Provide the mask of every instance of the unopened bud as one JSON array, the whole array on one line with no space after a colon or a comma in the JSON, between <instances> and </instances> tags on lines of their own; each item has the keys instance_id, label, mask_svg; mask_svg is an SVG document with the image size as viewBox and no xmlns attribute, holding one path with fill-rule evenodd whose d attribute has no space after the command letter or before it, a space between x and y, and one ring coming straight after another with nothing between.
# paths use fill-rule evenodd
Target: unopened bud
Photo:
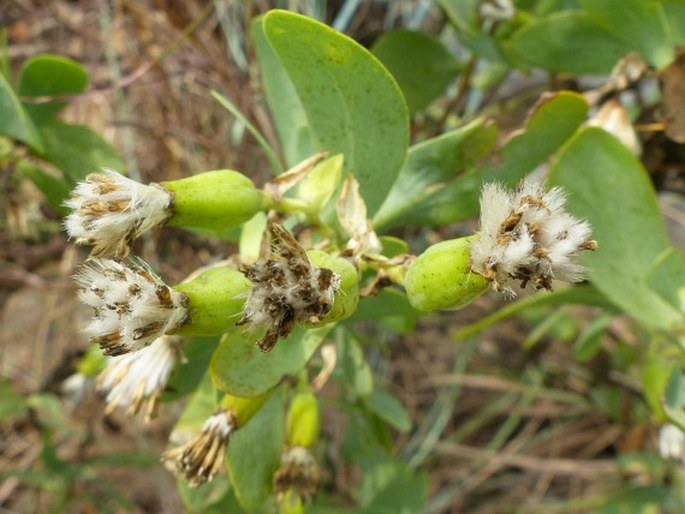
<instances>
[{"instance_id":1,"label":"unopened bud","mask_svg":"<svg viewBox=\"0 0 685 514\"><path fill-rule=\"evenodd\" d=\"M291 402L287 419L287 441L288 445L309 448L313 446L319 438L320 426L320 416L318 402L315 395L310 390L305 390L296 392Z\"/></svg>"},{"instance_id":2,"label":"unopened bud","mask_svg":"<svg viewBox=\"0 0 685 514\"><path fill-rule=\"evenodd\" d=\"M210 335L219 334L234 325L243 308L246 296L251 286L249 281L238 270L223 266L209 269L200 273L190 281L179 284L173 287L174 291L181 293L187 298L188 317L185 323L172 333L180 335Z\"/></svg>"},{"instance_id":3,"label":"unopened bud","mask_svg":"<svg viewBox=\"0 0 685 514\"><path fill-rule=\"evenodd\" d=\"M184 179L162 182L161 186L173 193L172 208L172 216L167 220L167 225L212 230L221 230L237 227L251 218L264 207L264 197L249 178L236 171L228 170L215 170L201 173Z\"/></svg>"},{"instance_id":4,"label":"unopened bud","mask_svg":"<svg viewBox=\"0 0 685 514\"><path fill-rule=\"evenodd\" d=\"M431 311L441 309L459 309L469 304L487 290L489 283L482 277L471 270L471 258L470 245L473 237L445 241L432 245L412 263L407 272L404 284L408 299L412 306L421 311Z\"/></svg>"}]
</instances>

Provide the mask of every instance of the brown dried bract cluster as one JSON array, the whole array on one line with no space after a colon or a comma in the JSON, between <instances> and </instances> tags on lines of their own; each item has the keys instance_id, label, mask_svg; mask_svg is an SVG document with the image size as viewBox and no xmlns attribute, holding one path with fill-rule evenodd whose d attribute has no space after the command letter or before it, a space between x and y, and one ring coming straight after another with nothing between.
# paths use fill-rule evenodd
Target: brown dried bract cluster
<instances>
[{"instance_id":1,"label":"brown dried bract cluster","mask_svg":"<svg viewBox=\"0 0 685 514\"><path fill-rule=\"evenodd\" d=\"M274 475L273 482L274 489L277 494L280 502L288 491L301 498L303 502L310 502L316 494L320 477L319 471L315 461L308 449L299 446L295 446L286 450L283 454L281 466Z\"/></svg>"},{"instance_id":2,"label":"brown dried bract cluster","mask_svg":"<svg viewBox=\"0 0 685 514\"><path fill-rule=\"evenodd\" d=\"M266 333L257 341L257 345L264 353L272 350L279 338L285 338L290 334L296 323L318 323L332 310L335 292L339 289L340 276L328 268L317 268L310 260L304 250L289 232L274 218L270 216L267 228L269 243L266 253L258 262L242 270L245 275L253 284L253 288L247 301L242 316L236 325L246 325L265 326Z\"/></svg>"},{"instance_id":3,"label":"brown dried bract cluster","mask_svg":"<svg viewBox=\"0 0 685 514\"><path fill-rule=\"evenodd\" d=\"M179 447L168 450L162 455L161 460L169 470L185 477L191 487L196 487L211 480L221 471L230 435L236 428L236 420L233 414L224 410L219 410L206 421L200 434L189 442Z\"/></svg>"}]
</instances>

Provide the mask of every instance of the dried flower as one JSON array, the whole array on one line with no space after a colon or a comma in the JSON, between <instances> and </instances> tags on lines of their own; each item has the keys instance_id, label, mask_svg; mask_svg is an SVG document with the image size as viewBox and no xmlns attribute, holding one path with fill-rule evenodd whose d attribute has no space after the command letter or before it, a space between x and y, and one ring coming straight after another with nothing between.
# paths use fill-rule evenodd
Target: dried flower
<instances>
[{"instance_id":1,"label":"dried flower","mask_svg":"<svg viewBox=\"0 0 685 514\"><path fill-rule=\"evenodd\" d=\"M164 389L175 366L182 358L180 347L180 339L172 336L161 336L147 347L135 352L111 358L105 368L100 374L97 381L97 389L106 394L107 405L105 411L108 415L118 408L125 408L128 415L143 414L146 423L156 415L159 400Z\"/></svg>"},{"instance_id":2,"label":"dried flower","mask_svg":"<svg viewBox=\"0 0 685 514\"><path fill-rule=\"evenodd\" d=\"M109 259L89 259L74 276L79 289L79 299L94 309L94 318L84 329L93 343L99 344L106 355L119 355L144 348L163 335L181 326L188 317L187 298L184 294L173 290L152 273L141 261L124 263Z\"/></svg>"},{"instance_id":3,"label":"dried flower","mask_svg":"<svg viewBox=\"0 0 685 514\"><path fill-rule=\"evenodd\" d=\"M554 188L545 193L540 185L524 181L516 191L508 191L496 184L484 185L481 200L480 234L471 244L471 269L489 281L494 289L510 296L515 296L517 289L527 290L552 289L552 280L577 282L583 279L584 267L576 261L580 250L594 250L598 244L589 238L591 230L588 223L577 219L564 211L565 196L561 188Z\"/></svg>"},{"instance_id":4,"label":"dried flower","mask_svg":"<svg viewBox=\"0 0 685 514\"><path fill-rule=\"evenodd\" d=\"M287 337L297 323L318 323L333 309L334 296L340 285L340 275L330 269L316 267L299 244L276 219L270 218L267 228L270 244L267 255L254 264L242 270L245 275L254 285L244 308L243 314L237 325L248 324L266 327L266 332L256 344L264 352L271 351L279 338Z\"/></svg>"},{"instance_id":5,"label":"dried flower","mask_svg":"<svg viewBox=\"0 0 685 514\"><path fill-rule=\"evenodd\" d=\"M294 446L285 450L282 456L281 465L274 475L273 482L273 486L278 496L279 501L282 501L288 491L290 491L304 502L310 502L316 494L320 476L316 462L308 449L300 446Z\"/></svg>"},{"instance_id":6,"label":"dried flower","mask_svg":"<svg viewBox=\"0 0 685 514\"><path fill-rule=\"evenodd\" d=\"M195 487L211 480L218 474L222 467L230 435L237 428L235 416L231 412L224 410L219 410L209 417L204 424L200 434L183 445L169 450L162 455L161 460L169 470L185 477L191 487Z\"/></svg>"},{"instance_id":7,"label":"dried flower","mask_svg":"<svg viewBox=\"0 0 685 514\"><path fill-rule=\"evenodd\" d=\"M164 221L171 216L172 193L157 184L144 185L130 179L111 169L105 169L101 172L88 175L84 181L80 181L65 204L74 211L65 219L64 226L70 237L76 239L76 244L93 246L92 256L113 256L120 260L128 255L133 240L146 230Z\"/></svg>"}]
</instances>

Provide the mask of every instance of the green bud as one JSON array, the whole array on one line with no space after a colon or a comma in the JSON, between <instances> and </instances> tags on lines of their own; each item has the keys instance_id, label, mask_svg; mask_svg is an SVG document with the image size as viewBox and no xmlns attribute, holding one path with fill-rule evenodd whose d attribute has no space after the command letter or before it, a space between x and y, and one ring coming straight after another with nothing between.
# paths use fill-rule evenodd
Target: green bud
<instances>
[{"instance_id":1,"label":"green bud","mask_svg":"<svg viewBox=\"0 0 685 514\"><path fill-rule=\"evenodd\" d=\"M255 397L239 397L228 394L223 397L221 401L221 408L231 413L235 417L236 423L236 428L242 427L257 413L268 399L273 391L270 391L266 393Z\"/></svg>"},{"instance_id":2,"label":"green bud","mask_svg":"<svg viewBox=\"0 0 685 514\"><path fill-rule=\"evenodd\" d=\"M228 170L216 170L202 173L183 179L160 183L163 187L173 193L172 215L167 222L167 225L212 230L216 231L237 227L265 208L265 200L262 193L257 189L249 178L236 171Z\"/></svg>"},{"instance_id":3,"label":"green bud","mask_svg":"<svg viewBox=\"0 0 685 514\"><path fill-rule=\"evenodd\" d=\"M315 395L309 390L304 390L296 392L291 402L287 419L287 442L288 446L298 446L306 448L310 448L315 444L319 437L320 427L320 419L318 402Z\"/></svg>"},{"instance_id":4,"label":"green bud","mask_svg":"<svg viewBox=\"0 0 685 514\"><path fill-rule=\"evenodd\" d=\"M439 309L458 309L467 305L485 292L490 285L482 276L471 271L471 265L470 244L473 237L463 238L441 242L431 246L412 263L407 272L404 284L407 293L408 299L412 306L421 311L431 311Z\"/></svg>"},{"instance_id":5,"label":"green bud","mask_svg":"<svg viewBox=\"0 0 685 514\"><path fill-rule=\"evenodd\" d=\"M338 290L335 294L333 307L330 313L323 318L322 321L316 324L317 326L345 319L352 315L356 310L359 299L359 274L356 268L349 260L342 257L335 256L319 250L311 249L306 252L313 264L320 268L328 268L340 275L340 282Z\"/></svg>"},{"instance_id":6,"label":"green bud","mask_svg":"<svg viewBox=\"0 0 685 514\"><path fill-rule=\"evenodd\" d=\"M234 326L242 311L246 296L251 287L250 281L240 272L228 267L215 267L202 272L191 280L174 286L174 290L185 294L188 300L188 320L173 333L180 335L210 335L219 334Z\"/></svg>"}]
</instances>

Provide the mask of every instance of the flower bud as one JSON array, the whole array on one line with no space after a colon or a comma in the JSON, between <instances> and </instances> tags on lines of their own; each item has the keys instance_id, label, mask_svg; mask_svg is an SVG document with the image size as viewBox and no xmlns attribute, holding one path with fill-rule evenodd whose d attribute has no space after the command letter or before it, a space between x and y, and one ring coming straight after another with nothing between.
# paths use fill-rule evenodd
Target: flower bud
<instances>
[{"instance_id":1,"label":"flower bud","mask_svg":"<svg viewBox=\"0 0 685 514\"><path fill-rule=\"evenodd\" d=\"M239 226L265 207L265 200L263 195L254 185L250 179L235 171L223 170L204 172L188 178L156 184L144 185L128 178L113 170L105 169L101 172L88 175L85 180L80 181L65 204L72 212L65 218L64 227L77 244L93 246L92 256L112 256L120 260L129 254L133 241L148 229L165 222L173 226L212 230L222 230Z\"/></svg>"},{"instance_id":2,"label":"flower bud","mask_svg":"<svg viewBox=\"0 0 685 514\"><path fill-rule=\"evenodd\" d=\"M196 487L206 482L210 482L222 469L230 436L236 429L236 419L232 412L220 408L206 420L200 433L182 445L168 450L162 454L161 460L169 470L178 475L182 475L187 480L190 487Z\"/></svg>"},{"instance_id":3,"label":"flower bud","mask_svg":"<svg viewBox=\"0 0 685 514\"><path fill-rule=\"evenodd\" d=\"M172 333L179 335L212 335L221 333L235 324L235 317L240 314L244 306L246 293L250 290L250 282L239 271L224 266L212 268L200 273L191 280L174 286L173 290L183 294L187 299L188 316L186 322Z\"/></svg>"},{"instance_id":4,"label":"flower bud","mask_svg":"<svg viewBox=\"0 0 685 514\"><path fill-rule=\"evenodd\" d=\"M187 178L160 183L164 188L173 193L172 214L166 224L174 226L213 230L223 230L241 225L265 207L264 197L249 178L236 171L228 170L215 170L201 173Z\"/></svg>"},{"instance_id":5,"label":"flower bud","mask_svg":"<svg viewBox=\"0 0 685 514\"><path fill-rule=\"evenodd\" d=\"M471 259L470 244L473 237L445 241L432 245L412 263L407 272L404 284L408 299L412 306L421 311L431 311L439 309L458 309L467 305L487 290L489 283L481 276L471 271Z\"/></svg>"},{"instance_id":6,"label":"flower bud","mask_svg":"<svg viewBox=\"0 0 685 514\"><path fill-rule=\"evenodd\" d=\"M287 434L287 442L289 446L298 446L306 448L310 448L315 444L319 437L320 427L320 416L318 402L315 395L309 390L305 390L296 392L291 402L288 414L286 426Z\"/></svg>"},{"instance_id":7,"label":"flower bud","mask_svg":"<svg viewBox=\"0 0 685 514\"><path fill-rule=\"evenodd\" d=\"M334 293L332 310L318 322L314 324L315 326L322 325L335 321L339 321L347 318L355 312L359 299L359 274L357 269L348 259L341 257L332 255L320 250L312 249L307 251L307 254L313 264L320 268L330 269L340 277L338 288Z\"/></svg>"}]
</instances>

